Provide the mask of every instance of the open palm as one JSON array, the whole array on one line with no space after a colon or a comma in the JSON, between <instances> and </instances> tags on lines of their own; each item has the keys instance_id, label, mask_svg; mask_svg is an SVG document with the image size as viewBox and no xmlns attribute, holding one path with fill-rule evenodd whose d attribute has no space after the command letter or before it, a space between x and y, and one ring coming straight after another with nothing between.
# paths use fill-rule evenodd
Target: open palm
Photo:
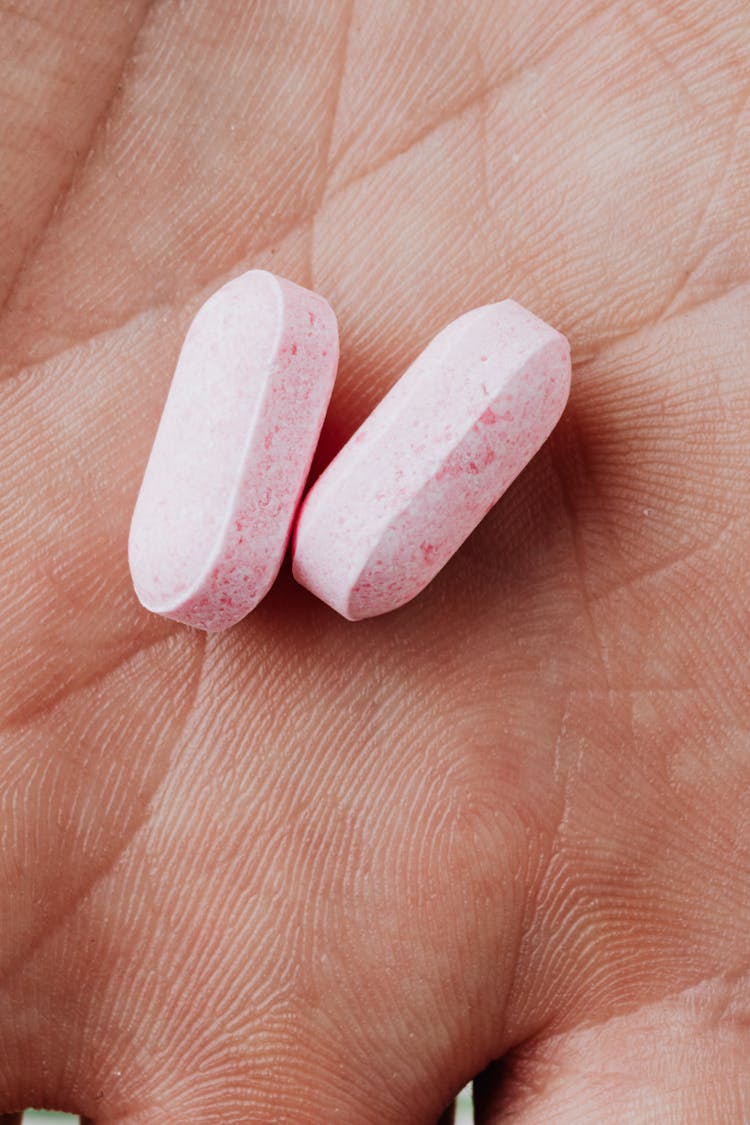
<instances>
[{"instance_id":1,"label":"open palm","mask_svg":"<svg viewBox=\"0 0 750 1125\"><path fill-rule=\"evenodd\" d=\"M745 0L504 0L132 3L0 3L0 366L0 606L0 1112L50 1104L101 1122L416 1123L431 1122L475 1073L480 1122L743 1121L750 1113L747 1029L750 1016L750 599L747 447L750 436L750 14ZM316 472L443 323L474 306L511 295L569 335L575 356L572 401L551 440L429 590L394 615L352 625L282 576L264 603L234 631L210 637L146 615L130 588L125 548L132 506L184 330L201 300L229 276L259 265L324 293L340 317L342 360Z\"/></svg>"}]
</instances>

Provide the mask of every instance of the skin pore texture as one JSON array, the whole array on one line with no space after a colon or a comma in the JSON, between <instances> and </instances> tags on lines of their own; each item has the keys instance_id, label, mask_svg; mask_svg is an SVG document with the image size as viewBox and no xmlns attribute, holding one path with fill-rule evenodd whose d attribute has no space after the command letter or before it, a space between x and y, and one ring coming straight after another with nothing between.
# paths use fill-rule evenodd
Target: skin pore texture
<instances>
[{"instance_id":1,"label":"skin pore texture","mask_svg":"<svg viewBox=\"0 0 750 1125\"><path fill-rule=\"evenodd\" d=\"M0 1117L36 1103L107 1123L431 1124L474 1074L479 1123L740 1122L750 1117L750 691L750 475L750 11L745 0L380 2L100 4L94 0L0 0L0 607ZM341 367L314 472L320 470L434 334L465 309L511 296L570 337L574 364L571 402L552 438L426 593L391 616L349 624L283 575L258 609L228 634L209 637L143 612L130 587L126 550L130 514L183 335L200 302L224 281L255 265L323 293L341 325Z\"/></svg>"}]
</instances>

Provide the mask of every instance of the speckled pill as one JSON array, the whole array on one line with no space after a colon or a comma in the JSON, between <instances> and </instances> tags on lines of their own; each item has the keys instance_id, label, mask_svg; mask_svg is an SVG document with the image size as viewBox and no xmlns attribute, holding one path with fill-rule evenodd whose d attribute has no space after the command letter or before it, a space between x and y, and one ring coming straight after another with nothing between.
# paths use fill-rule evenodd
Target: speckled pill
<instances>
[{"instance_id":1,"label":"speckled pill","mask_svg":"<svg viewBox=\"0 0 750 1125\"><path fill-rule=\"evenodd\" d=\"M129 563L137 596L148 610L209 631L223 630L241 619L258 604L276 577L285 552L294 514L306 479L333 386L338 360L338 335L335 315L323 297L263 270L252 270L225 284L202 305L186 334L135 507L129 536Z\"/></svg>"},{"instance_id":2,"label":"speckled pill","mask_svg":"<svg viewBox=\"0 0 750 1125\"><path fill-rule=\"evenodd\" d=\"M545 441L561 415L569 393L571 370L569 345L565 337L511 299L469 311L442 330L402 376L322 474L303 502L294 535L293 572L296 580L351 621L391 611L412 599L432 580Z\"/></svg>"}]
</instances>

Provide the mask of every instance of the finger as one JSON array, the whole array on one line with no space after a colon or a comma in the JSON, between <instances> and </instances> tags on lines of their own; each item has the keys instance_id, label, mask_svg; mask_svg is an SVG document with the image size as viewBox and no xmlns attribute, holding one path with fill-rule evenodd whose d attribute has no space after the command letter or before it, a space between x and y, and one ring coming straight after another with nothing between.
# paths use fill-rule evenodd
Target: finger
<instances>
[{"instance_id":1,"label":"finger","mask_svg":"<svg viewBox=\"0 0 750 1125\"><path fill-rule=\"evenodd\" d=\"M541 1121L564 1125L580 1125L628 1121L649 1122L675 1121L726 1122L746 1121L750 1112L750 1074L746 1058L746 1015L750 994L747 977L733 980L723 977L706 982L682 994L601 1023L537 1041L520 1048L489 1069L475 1081L475 1110L477 1125L534 1125Z\"/></svg>"}]
</instances>

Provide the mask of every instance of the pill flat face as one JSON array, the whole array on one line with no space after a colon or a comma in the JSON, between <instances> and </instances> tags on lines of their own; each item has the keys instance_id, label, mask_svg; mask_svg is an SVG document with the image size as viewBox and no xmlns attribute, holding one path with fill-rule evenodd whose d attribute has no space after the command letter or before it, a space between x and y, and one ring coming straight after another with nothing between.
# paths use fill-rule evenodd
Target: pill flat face
<instances>
[{"instance_id":1,"label":"pill flat face","mask_svg":"<svg viewBox=\"0 0 750 1125\"><path fill-rule=\"evenodd\" d=\"M323 297L264 271L253 270L226 284L206 301L190 326L182 348L135 507L129 537L129 562L136 593L146 609L203 629L219 630L234 624L256 606L276 577L331 393L338 360L338 334L335 316Z\"/></svg>"},{"instance_id":2,"label":"pill flat face","mask_svg":"<svg viewBox=\"0 0 750 1125\"><path fill-rule=\"evenodd\" d=\"M295 531L293 573L297 580L344 616L354 621L386 612L408 602L430 582L543 443L561 415L569 393L571 367L569 347L565 337L513 301L509 300L472 310L447 326L426 348L324 471L303 502Z\"/></svg>"}]
</instances>

